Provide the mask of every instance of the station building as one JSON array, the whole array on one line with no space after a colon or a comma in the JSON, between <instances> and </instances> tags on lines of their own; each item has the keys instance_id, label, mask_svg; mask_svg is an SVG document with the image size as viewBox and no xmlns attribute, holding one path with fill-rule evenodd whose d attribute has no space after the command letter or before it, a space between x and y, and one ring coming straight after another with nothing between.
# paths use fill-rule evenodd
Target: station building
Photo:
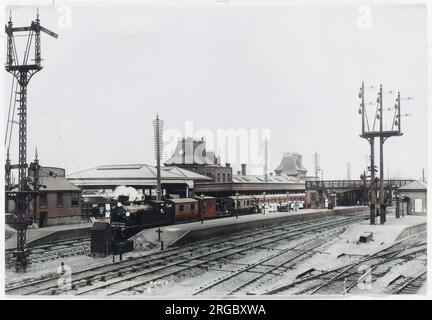
<instances>
[{"instance_id":1,"label":"station building","mask_svg":"<svg viewBox=\"0 0 432 320\"><path fill-rule=\"evenodd\" d=\"M81 206L81 202L82 192L80 188L74 185L65 178L65 169L62 168L42 166L39 171L39 182L40 184L39 197L29 204L28 216L33 224L37 224L39 227L43 227L67 224L82 223ZM12 200L8 200L6 207L6 213L9 213L7 223L14 224L13 216L15 212L15 204Z\"/></svg>"},{"instance_id":2,"label":"station building","mask_svg":"<svg viewBox=\"0 0 432 320\"><path fill-rule=\"evenodd\" d=\"M302 164L302 156L297 153L288 153L284 154L281 164L275 171L276 175L271 174L266 177L263 175L251 175L247 174L247 164L241 164L241 171L234 174L230 163L221 164L219 158L215 156L214 152L207 151L205 139L195 140L191 138L184 138L178 141L176 148L172 156L165 162L165 166L174 166L197 173L211 178L211 181L196 181L192 194L196 196L205 195L215 197L220 197L233 196L237 194L248 195L268 193L297 193L305 191L305 185L304 180L307 171Z\"/></svg>"},{"instance_id":3,"label":"station building","mask_svg":"<svg viewBox=\"0 0 432 320\"><path fill-rule=\"evenodd\" d=\"M306 177L307 169L304 168L302 162L302 154L291 152L293 153L284 153L281 161L278 167L274 170L277 176L285 175L289 177L293 177L297 179L302 180Z\"/></svg>"},{"instance_id":4,"label":"station building","mask_svg":"<svg viewBox=\"0 0 432 320\"><path fill-rule=\"evenodd\" d=\"M226 163L224 167L221 165L219 157L216 156L214 152L208 151L206 149L206 143L204 139L198 140L188 137L189 138L184 138L178 141L176 148L173 154L169 159L164 162L165 166L170 167L174 166L180 168L197 173L201 175L209 177L214 182L219 183L232 182L232 169L229 163Z\"/></svg>"},{"instance_id":5,"label":"station building","mask_svg":"<svg viewBox=\"0 0 432 320\"><path fill-rule=\"evenodd\" d=\"M283 174L278 176L271 173L267 177L263 175L251 175L247 174L247 169L246 164L242 164L242 171L233 175L232 181L228 182L197 182L193 191L196 195L203 194L215 197L235 196L236 194L243 195L259 195L264 193L269 194L303 193L305 190L305 181Z\"/></svg>"},{"instance_id":6,"label":"station building","mask_svg":"<svg viewBox=\"0 0 432 320\"><path fill-rule=\"evenodd\" d=\"M120 186L132 187L140 192L145 196L151 199L156 195L157 177L157 170L155 166L143 164L121 164L119 165L103 165L86 170L71 174L67 176L68 181L81 188L85 194L103 194L103 190L111 192ZM213 181L210 177L204 176L194 172L177 167L161 167L161 183L164 195L176 195L179 197L189 197L189 190L193 189L196 182L205 181Z\"/></svg>"}]
</instances>

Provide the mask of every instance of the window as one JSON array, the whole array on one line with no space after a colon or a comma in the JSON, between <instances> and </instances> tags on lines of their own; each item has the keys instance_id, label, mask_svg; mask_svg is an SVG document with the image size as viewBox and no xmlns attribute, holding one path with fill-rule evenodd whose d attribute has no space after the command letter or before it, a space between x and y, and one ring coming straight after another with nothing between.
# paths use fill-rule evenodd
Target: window
<instances>
[{"instance_id":1,"label":"window","mask_svg":"<svg viewBox=\"0 0 432 320\"><path fill-rule=\"evenodd\" d=\"M191 204L190 207L190 209L191 211L195 210L195 204Z\"/></svg>"},{"instance_id":2,"label":"window","mask_svg":"<svg viewBox=\"0 0 432 320\"><path fill-rule=\"evenodd\" d=\"M231 180L231 176L228 172L227 177L227 181L230 182Z\"/></svg>"},{"instance_id":3,"label":"window","mask_svg":"<svg viewBox=\"0 0 432 320\"><path fill-rule=\"evenodd\" d=\"M63 207L63 193L59 192L57 194L57 207Z\"/></svg>"},{"instance_id":4,"label":"window","mask_svg":"<svg viewBox=\"0 0 432 320\"><path fill-rule=\"evenodd\" d=\"M179 205L179 211L184 211L184 205Z\"/></svg>"},{"instance_id":5,"label":"window","mask_svg":"<svg viewBox=\"0 0 432 320\"><path fill-rule=\"evenodd\" d=\"M39 198L39 207L47 207L47 193L43 192L44 193L40 193Z\"/></svg>"},{"instance_id":6,"label":"window","mask_svg":"<svg viewBox=\"0 0 432 320\"><path fill-rule=\"evenodd\" d=\"M225 173L223 173L222 176L222 181L225 182Z\"/></svg>"},{"instance_id":7,"label":"window","mask_svg":"<svg viewBox=\"0 0 432 320\"><path fill-rule=\"evenodd\" d=\"M79 198L78 193L72 193L71 200L71 206L78 206L79 204Z\"/></svg>"},{"instance_id":8,"label":"window","mask_svg":"<svg viewBox=\"0 0 432 320\"><path fill-rule=\"evenodd\" d=\"M217 182L220 182L221 180L220 173L217 173Z\"/></svg>"}]
</instances>

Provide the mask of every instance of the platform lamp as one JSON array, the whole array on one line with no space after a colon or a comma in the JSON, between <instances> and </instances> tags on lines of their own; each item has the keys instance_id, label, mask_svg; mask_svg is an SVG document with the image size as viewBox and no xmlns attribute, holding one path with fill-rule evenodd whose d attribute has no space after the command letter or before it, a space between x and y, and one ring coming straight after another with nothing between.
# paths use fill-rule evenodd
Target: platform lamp
<instances>
[{"instance_id":1,"label":"platform lamp","mask_svg":"<svg viewBox=\"0 0 432 320\"><path fill-rule=\"evenodd\" d=\"M263 192L263 196L264 208L263 213L265 216L266 204L266 200L265 195L266 197L266 192Z\"/></svg>"},{"instance_id":2,"label":"platform lamp","mask_svg":"<svg viewBox=\"0 0 432 320\"><path fill-rule=\"evenodd\" d=\"M238 191L235 195L236 199L236 207L235 205L236 213L236 219L238 219L239 213L239 204L238 199L239 195Z\"/></svg>"},{"instance_id":3,"label":"platform lamp","mask_svg":"<svg viewBox=\"0 0 432 320\"><path fill-rule=\"evenodd\" d=\"M201 201L201 211L200 216L201 224L203 224L203 220L204 212L205 208L203 207L205 206L204 201L204 196L202 193L200 197Z\"/></svg>"}]
</instances>

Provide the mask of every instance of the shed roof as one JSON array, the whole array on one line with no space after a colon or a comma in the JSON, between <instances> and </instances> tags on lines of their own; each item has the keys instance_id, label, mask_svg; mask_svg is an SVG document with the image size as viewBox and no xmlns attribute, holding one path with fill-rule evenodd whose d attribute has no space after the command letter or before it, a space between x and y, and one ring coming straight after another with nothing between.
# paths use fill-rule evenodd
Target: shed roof
<instances>
[{"instance_id":1,"label":"shed roof","mask_svg":"<svg viewBox=\"0 0 432 320\"><path fill-rule=\"evenodd\" d=\"M400 191L407 191L422 190L426 191L427 189L427 185L425 182L418 180L417 180L399 188L397 189Z\"/></svg>"}]
</instances>

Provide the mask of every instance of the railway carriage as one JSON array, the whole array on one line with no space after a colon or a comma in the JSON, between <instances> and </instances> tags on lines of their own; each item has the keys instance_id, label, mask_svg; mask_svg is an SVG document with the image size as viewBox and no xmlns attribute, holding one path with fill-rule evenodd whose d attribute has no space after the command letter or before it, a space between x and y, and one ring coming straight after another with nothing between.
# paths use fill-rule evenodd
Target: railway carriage
<instances>
[{"instance_id":1,"label":"railway carriage","mask_svg":"<svg viewBox=\"0 0 432 320\"><path fill-rule=\"evenodd\" d=\"M166 200L167 203L172 205L174 213L175 218L175 222L191 221L200 219L199 203L198 200L191 198L179 198L177 199L172 199Z\"/></svg>"},{"instance_id":2,"label":"railway carriage","mask_svg":"<svg viewBox=\"0 0 432 320\"><path fill-rule=\"evenodd\" d=\"M247 214L256 213L257 204L255 199L254 196L248 195L243 195L241 196L231 196L224 198L225 200L225 208L228 213L234 214L238 211L239 214Z\"/></svg>"},{"instance_id":3,"label":"railway carriage","mask_svg":"<svg viewBox=\"0 0 432 320\"><path fill-rule=\"evenodd\" d=\"M203 196L205 197L193 197L194 200L195 198L198 202L198 208L199 212L203 212L203 214L204 218L208 219L209 218L214 218L218 216L217 207L217 199L213 197L207 196Z\"/></svg>"}]
</instances>

